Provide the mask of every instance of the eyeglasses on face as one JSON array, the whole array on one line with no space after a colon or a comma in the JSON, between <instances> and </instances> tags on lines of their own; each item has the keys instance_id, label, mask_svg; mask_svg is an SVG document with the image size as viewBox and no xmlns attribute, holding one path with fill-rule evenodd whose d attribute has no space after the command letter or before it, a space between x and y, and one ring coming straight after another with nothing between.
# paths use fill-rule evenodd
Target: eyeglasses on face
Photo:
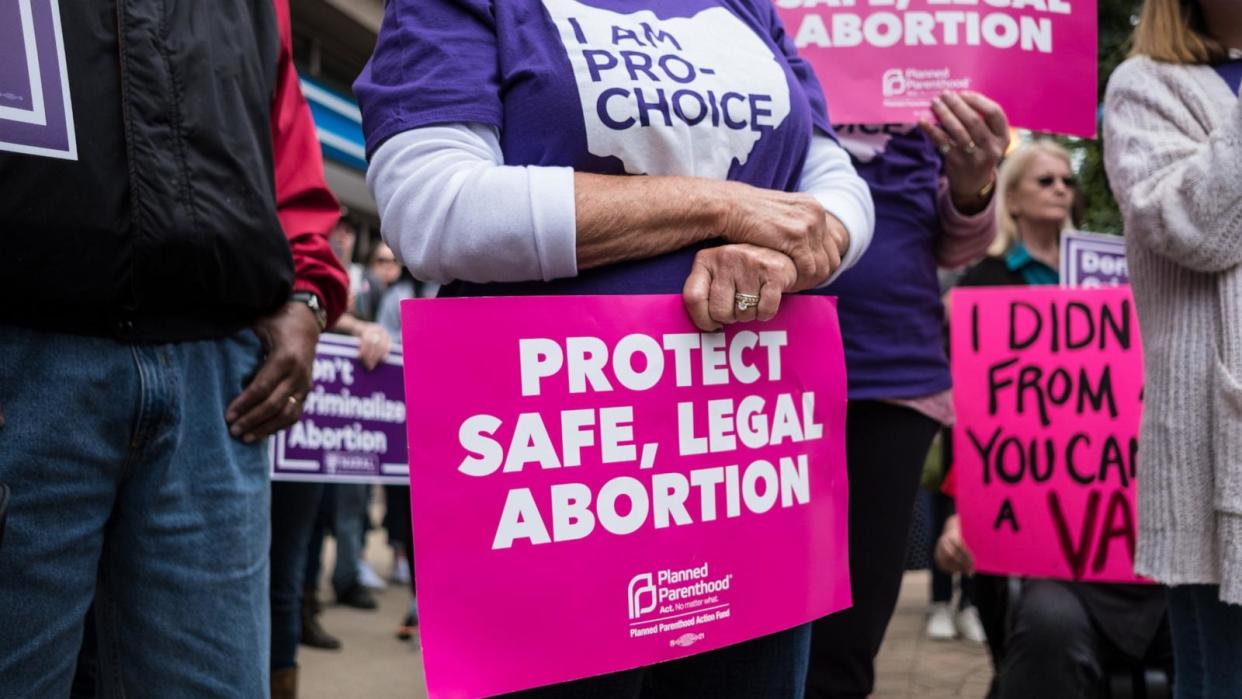
<instances>
[{"instance_id":1,"label":"eyeglasses on face","mask_svg":"<svg viewBox=\"0 0 1242 699\"><path fill-rule=\"evenodd\" d=\"M1077 181L1075 177L1071 176L1065 176L1059 178L1049 175L1039 177L1036 181L1041 188L1048 188L1054 185L1058 178L1066 188L1073 188L1076 184Z\"/></svg>"},{"instance_id":2,"label":"eyeglasses on face","mask_svg":"<svg viewBox=\"0 0 1242 699\"><path fill-rule=\"evenodd\" d=\"M397 264L397 261L395 257L379 257L374 260L378 264Z\"/></svg>"}]
</instances>

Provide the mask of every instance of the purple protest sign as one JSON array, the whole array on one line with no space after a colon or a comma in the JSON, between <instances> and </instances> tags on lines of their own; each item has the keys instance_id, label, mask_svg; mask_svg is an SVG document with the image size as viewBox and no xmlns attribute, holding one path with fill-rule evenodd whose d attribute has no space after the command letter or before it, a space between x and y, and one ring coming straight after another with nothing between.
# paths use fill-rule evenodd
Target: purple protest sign
<instances>
[{"instance_id":1,"label":"purple protest sign","mask_svg":"<svg viewBox=\"0 0 1242 699\"><path fill-rule=\"evenodd\" d=\"M57 0L14 0L0 4L0 150L49 157L77 160L77 153L67 68Z\"/></svg>"},{"instance_id":2,"label":"purple protest sign","mask_svg":"<svg viewBox=\"0 0 1242 699\"><path fill-rule=\"evenodd\" d=\"M1091 288L1129 285L1128 266L1124 239L1119 236L1073 231L1062 233L1061 252L1062 286L1068 288Z\"/></svg>"},{"instance_id":3,"label":"purple protest sign","mask_svg":"<svg viewBox=\"0 0 1242 699\"><path fill-rule=\"evenodd\" d=\"M299 422L274 437L271 443L272 480L408 484L408 470L402 354L396 349L373 370L366 370L358 359L358 341L347 336L324 335L316 349L312 391L307 395Z\"/></svg>"}]
</instances>

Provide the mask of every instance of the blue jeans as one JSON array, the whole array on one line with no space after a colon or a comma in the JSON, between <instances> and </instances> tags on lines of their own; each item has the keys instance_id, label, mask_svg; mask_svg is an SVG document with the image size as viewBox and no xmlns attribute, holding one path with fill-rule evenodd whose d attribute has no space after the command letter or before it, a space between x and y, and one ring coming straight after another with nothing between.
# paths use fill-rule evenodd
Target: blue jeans
<instances>
[{"instance_id":1,"label":"blue jeans","mask_svg":"<svg viewBox=\"0 0 1242 699\"><path fill-rule=\"evenodd\" d=\"M710 697L714 699L804 699L812 627L808 624L785 631L687 658L622 672L506 695L511 699L638 699L642 697Z\"/></svg>"},{"instance_id":2,"label":"blue jeans","mask_svg":"<svg viewBox=\"0 0 1242 699\"><path fill-rule=\"evenodd\" d=\"M1169 588L1169 616L1172 629L1175 660L1175 699L1214 699L1218 697L1242 697L1242 606L1224 604L1219 599L1219 587L1215 585L1184 585Z\"/></svg>"},{"instance_id":3,"label":"blue jeans","mask_svg":"<svg viewBox=\"0 0 1242 699\"><path fill-rule=\"evenodd\" d=\"M365 535L369 489L368 484L340 483L334 485L335 495L335 509L334 532L336 544L335 566L332 577L332 585L338 596L343 593L359 583L359 561L362 556L362 547Z\"/></svg>"},{"instance_id":4,"label":"blue jeans","mask_svg":"<svg viewBox=\"0 0 1242 699\"><path fill-rule=\"evenodd\" d=\"M66 697L73 677L87 609L94 598L100 697L263 697L268 691L268 568L269 504L267 448L262 444L247 446L229 437L223 418L225 409L261 361L260 341L249 330L223 340L159 345L128 345L109 340L0 327L0 406L7 420L0 430L0 480L12 486L10 518L0 561L0 668L5 697Z\"/></svg>"}]
</instances>

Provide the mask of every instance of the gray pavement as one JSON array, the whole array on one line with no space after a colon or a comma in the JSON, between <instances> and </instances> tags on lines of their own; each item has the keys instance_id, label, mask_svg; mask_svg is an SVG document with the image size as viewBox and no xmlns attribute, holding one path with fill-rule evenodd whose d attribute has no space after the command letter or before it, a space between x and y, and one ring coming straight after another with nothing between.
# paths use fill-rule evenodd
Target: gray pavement
<instances>
[{"instance_id":1,"label":"gray pavement","mask_svg":"<svg viewBox=\"0 0 1242 699\"><path fill-rule=\"evenodd\" d=\"M408 587L393 584L376 595L381 607L376 611L367 612L328 605L321 620L327 630L343 639L344 648L334 653L305 648L300 648L301 678L300 696L304 699L421 699L426 696L418 640L403 642L395 639L395 631L408 605ZM938 642L927 640L922 634L927 596L927 574L910 572L905 578L899 605L877 664L878 678L874 699L978 699L984 696L991 673L984 647L962 641ZM381 576L391 570L391 557L381 533L374 533L367 551L368 559ZM331 550L327 551L324 561L330 564Z\"/></svg>"}]
</instances>

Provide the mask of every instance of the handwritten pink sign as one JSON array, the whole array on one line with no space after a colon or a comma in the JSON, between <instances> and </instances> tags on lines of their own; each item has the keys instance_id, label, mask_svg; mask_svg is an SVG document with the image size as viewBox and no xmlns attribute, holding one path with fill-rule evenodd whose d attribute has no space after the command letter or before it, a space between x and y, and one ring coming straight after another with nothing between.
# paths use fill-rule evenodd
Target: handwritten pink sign
<instances>
[{"instance_id":1,"label":"handwritten pink sign","mask_svg":"<svg viewBox=\"0 0 1242 699\"><path fill-rule=\"evenodd\" d=\"M692 326L677 295L413 300L402 303L407 395L423 397L408 402L411 491L424 663L431 697L475 697L515 691L684 657L783 630L849 606L845 450L845 369L834 298L786 297L777 319L702 335Z\"/></svg>"},{"instance_id":2,"label":"handwritten pink sign","mask_svg":"<svg viewBox=\"0 0 1242 699\"><path fill-rule=\"evenodd\" d=\"M1097 87L1097 1L1090 0L774 0L788 32L802 56L812 63L825 91L834 124L914 123L929 113L930 99L947 90L972 90L990 96L1004 107L1013 126L1093 138L1096 131Z\"/></svg>"},{"instance_id":3,"label":"handwritten pink sign","mask_svg":"<svg viewBox=\"0 0 1242 699\"><path fill-rule=\"evenodd\" d=\"M1047 287L955 289L952 300L951 349L957 422L953 435L953 467L964 536L982 572L1092 581L1136 582L1133 567L1136 529L1135 506L1137 439L1142 409L1143 357L1137 317L1129 287L1078 290Z\"/></svg>"}]
</instances>

